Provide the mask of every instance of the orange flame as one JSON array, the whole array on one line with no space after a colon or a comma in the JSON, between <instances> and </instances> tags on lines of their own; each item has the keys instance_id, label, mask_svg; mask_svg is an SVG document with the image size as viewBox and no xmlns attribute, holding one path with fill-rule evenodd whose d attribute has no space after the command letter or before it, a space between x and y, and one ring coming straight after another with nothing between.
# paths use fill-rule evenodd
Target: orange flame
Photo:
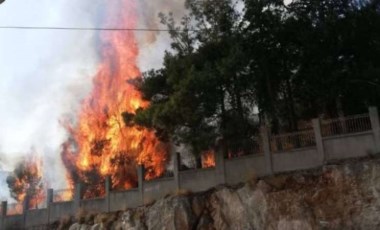
<instances>
[{"instance_id":1,"label":"orange flame","mask_svg":"<svg viewBox=\"0 0 380 230\"><path fill-rule=\"evenodd\" d=\"M20 162L12 174L7 178L8 186L10 187L13 198L19 202L19 205L10 206L8 213L20 213L20 208L27 198L28 203L28 207L32 209L36 208L44 202L46 198L45 189L45 184L43 183L42 160L37 153L33 151L24 161Z\"/></svg>"},{"instance_id":2,"label":"orange flame","mask_svg":"<svg viewBox=\"0 0 380 230\"><path fill-rule=\"evenodd\" d=\"M23 213L23 204L21 203L12 203L14 204L9 204L7 208L7 215L19 215Z\"/></svg>"},{"instance_id":3,"label":"orange flame","mask_svg":"<svg viewBox=\"0 0 380 230\"><path fill-rule=\"evenodd\" d=\"M93 81L93 89L89 96L83 101L77 124L64 124L72 137L63 145L62 158L69 172L68 176L71 184L78 182L88 184L103 183L105 176L111 176L113 188L130 188L136 186L137 182L136 168L137 164L143 164L146 169L145 179L150 179L160 176L164 172L167 161L167 146L159 142L152 131L138 127L125 126L121 113L126 112L133 114L137 109L146 107L149 103L142 100L140 93L128 82L140 76L140 72L136 64L136 59L138 55L138 48L133 31L109 31L101 34L101 62L98 72ZM108 18L106 27L118 27L135 28L137 23L137 5L136 0L123 0L108 3ZM99 186L100 191L105 186Z\"/></svg>"},{"instance_id":4,"label":"orange flame","mask_svg":"<svg viewBox=\"0 0 380 230\"><path fill-rule=\"evenodd\" d=\"M66 190L62 190L54 191L53 198L53 202L64 202L73 200L73 197L74 193L73 189L64 189Z\"/></svg>"},{"instance_id":5,"label":"orange flame","mask_svg":"<svg viewBox=\"0 0 380 230\"><path fill-rule=\"evenodd\" d=\"M214 167L216 166L215 159L215 152L211 150L209 151L203 152L201 156L202 164L202 168L207 168Z\"/></svg>"}]
</instances>

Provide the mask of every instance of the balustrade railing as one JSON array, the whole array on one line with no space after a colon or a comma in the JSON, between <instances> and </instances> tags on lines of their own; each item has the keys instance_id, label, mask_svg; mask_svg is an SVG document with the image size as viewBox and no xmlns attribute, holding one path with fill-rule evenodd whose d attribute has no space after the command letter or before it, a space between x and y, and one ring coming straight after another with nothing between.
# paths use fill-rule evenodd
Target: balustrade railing
<instances>
[{"instance_id":1,"label":"balustrade railing","mask_svg":"<svg viewBox=\"0 0 380 230\"><path fill-rule=\"evenodd\" d=\"M286 134L276 135L271 137L270 140L270 147L272 152L279 152L286 151L294 149L308 147L317 145L316 144L314 130L307 130L309 131L304 131Z\"/></svg>"},{"instance_id":2,"label":"balustrade railing","mask_svg":"<svg viewBox=\"0 0 380 230\"><path fill-rule=\"evenodd\" d=\"M244 141L246 142L241 144L244 146L245 146L244 151L238 151L234 153L230 152L228 153L227 158L231 159L232 158L243 157L241 156L256 154L264 154L262 140L260 137L254 137L254 138L249 141L250 142Z\"/></svg>"},{"instance_id":3,"label":"balustrade railing","mask_svg":"<svg viewBox=\"0 0 380 230\"><path fill-rule=\"evenodd\" d=\"M341 134L354 133L363 132L371 130L371 122L370 118L368 114L360 114L362 115L357 115L339 118L329 119L331 120L322 120L321 123L321 128L322 136L326 137L328 136L343 135Z\"/></svg>"}]
</instances>

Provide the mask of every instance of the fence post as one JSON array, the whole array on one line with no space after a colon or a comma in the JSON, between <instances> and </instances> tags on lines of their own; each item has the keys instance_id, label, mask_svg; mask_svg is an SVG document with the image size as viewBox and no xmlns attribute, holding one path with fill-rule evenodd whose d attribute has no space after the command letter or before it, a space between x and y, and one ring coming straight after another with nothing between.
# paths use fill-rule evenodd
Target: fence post
<instances>
[{"instance_id":1,"label":"fence post","mask_svg":"<svg viewBox=\"0 0 380 230\"><path fill-rule=\"evenodd\" d=\"M47 206L49 207L52 202L53 202L53 198L54 190L52 189L48 189L47 192Z\"/></svg>"},{"instance_id":2,"label":"fence post","mask_svg":"<svg viewBox=\"0 0 380 230\"><path fill-rule=\"evenodd\" d=\"M180 159L180 154L178 152L174 152L173 155L173 171L175 183L175 187L177 191L180 189L180 180L179 175Z\"/></svg>"},{"instance_id":3,"label":"fence post","mask_svg":"<svg viewBox=\"0 0 380 230\"><path fill-rule=\"evenodd\" d=\"M27 226L26 220L27 218L27 213L30 207L29 206L30 196L28 192L27 191L25 198L23 202L23 226L25 230Z\"/></svg>"},{"instance_id":4,"label":"fence post","mask_svg":"<svg viewBox=\"0 0 380 230\"><path fill-rule=\"evenodd\" d=\"M270 148L269 135L268 130L266 126L261 126L260 130L263 147L264 154L265 158L265 162L266 174L271 175L273 174L273 169L272 156Z\"/></svg>"},{"instance_id":5,"label":"fence post","mask_svg":"<svg viewBox=\"0 0 380 230\"><path fill-rule=\"evenodd\" d=\"M74 213L78 212L81 206L81 195L82 185L81 183L77 183L75 187L74 200Z\"/></svg>"},{"instance_id":6,"label":"fence post","mask_svg":"<svg viewBox=\"0 0 380 230\"><path fill-rule=\"evenodd\" d=\"M111 177L109 176L107 176L105 180L105 191L106 207L106 211L109 212L110 212L110 196L111 184L112 180L111 182Z\"/></svg>"},{"instance_id":7,"label":"fence post","mask_svg":"<svg viewBox=\"0 0 380 230\"><path fill-rule=\"evenodd\" d=\"M145 172L144 165L139 165L138 168L138 187L140 195L140 199L141 201L140 205L143 205L144 203L144 176Z\"/></svg>"},{"instance_id":8,"label":"fence post","mask_svg":"<svg viewBox=\"0 0 380 230\"><path fill-rule=\"evenodd\" d=\"M218 184L224 184L226 183L225 176L225 159L226 155L227 147L224 140L222 139L218 141L216 150L214 154L215 154L215 168L216 176Z\"/></svg>"},{"instance_id":9,"label":"fence post","mask_svg":"<svg viewBox=\"0 0 380 230\"><path fill-rule=\"evenodd\" d=\"M6 217L7 215L7 208L8 204L7 201L2 201L1 206L1 215L2 217Z\"/></svg>"},{"instance_id":10,"label":"fence post","mask_svg":"<svg viewBox=\"0 0 380 230\"><path fill-rule=\"evenodd\" d=\"M321 123L319 118L315 119L313 119L312 122L315 138L316 143L317 151L319 157L318 158L321 165L322 165L325 163L326 159L323 142L321 130Z\"/></svg>"},{"instance_id":11,"label":"fence post","mask_svg":"<svg viewBox=\"0 0 380 230\"><path fill-rule=\"evenodd\" d=\"M270 148L270 143L269 134L267 126L263 125L260 130L261 132L261 136L262 140L263 148L265 159L266 172L268 175L272 175L274 171L273 168L272 156Z\"/></svg>"},{"instance_id":12,"label":"fence post","mask_svg":"<svg viewBox=\"0 0 380 230\"><path fill-rule=\"evenodd\" d=\"M1 223L0 225L1 229L5 229L5 225L4 227L5 224L4 221L5 223L5 219L7 215L7 201L2 201L1 206Z\"/></svg>"},{"instance_id":13,"label":"fence post","mask_svg":"<svg viewBox=\"0 0 380 230\"><path fill-rule=\"evenodd\" d=\"M48 218L48 224L50 224L50 217L51 203L53 203L53 198L54 190L52 189L48 189L47 192L47 198L46 202L47 206Z\"/></svg>"},{"instance_id":14,"label":"fence post","mask_svg":"<svg viewBox=\"0 0 380 230\"><path fill-rule=\"evenodd\" d=\"M373 132L375 145L376 153L380 153L380 131L379 116L377 107L369 107L369 113L371 124L372 130Z\"/></svg>"}]
</instances>

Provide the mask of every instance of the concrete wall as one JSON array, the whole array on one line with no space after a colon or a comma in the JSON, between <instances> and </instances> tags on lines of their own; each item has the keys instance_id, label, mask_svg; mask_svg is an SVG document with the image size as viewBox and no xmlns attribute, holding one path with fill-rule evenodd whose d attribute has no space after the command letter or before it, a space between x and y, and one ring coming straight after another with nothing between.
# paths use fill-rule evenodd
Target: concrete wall
<instances>
[{"instance_id":1,"label":"concrete wall","mask_svg":"<svg viewBox=\"0 0 380 230\"><path fill-rule=\"evenodd\" d=\"M304 169L313 168L320 166L324 163L319 160L319 154L316 147L307 148L297 149L291 151L279 153L274 153L272 157L273 165L273 172L282 172L298 170Z\"/></svg>"},{"instance_id":2,"label":"concrete wall","mask_svg":"<svg viewBox=\"0 0 380 230\"><path fill-rule=\"evenodd\" d=\"M172 194L176 189L176 187L175 182L173 177L169 177L167 178L162 178L155 180L149 181L145 181L143 185L144 185L143 190L143 195L144 203L149 203L153 201L163 197L169 194Z\"/></svg>"},{"instance_id":3,"label":"concrete wall","mask_svg":"<svg viewBox=\"0 0 380 230\"><path fill-rule=\"evenodd\" d=\"M260 154L261 155L249 155L235 158L231 159L225 159L226 184L236 184L240 182L248 180L255 176L262 176L266 174L265 159L264 155Z\"/></svg>"},{"instance_id":4,"label":"concrete wall","mask_svg":"<svg viewBox=\"0 0 380 230\"><path fill-rule=\"evenodd\" d=\"M75 215L78 210L75 210L74 202L72 201L68 201L70 202L66 202L50 203L48 210L49 208L49 222L51 223L55 221L60 220L62 217Z\"/></svg>"},{"instance_id":5,"label":"concrete wall","mask_svg":"<svg viewBox=\"0 0 380 230\"><path fill-rule=\"evenodd\" d=\"M371 132L366 132L354 134L347 134L343 136L339 136L327 137L323 138L324 151L328 160L332 160L349 158L365 156L371 153L371 154L375 153L376 149L373 133Z\"/></svg>"},{"instance_id":6,"label":"concrete wall","mask_svg":"<svg viewBox=\"0 0 380 230\"><path fill-rule=\"evenodd\" d=\"M112 191L110 194L110 211L113 211L124 210L127 208L136 207L140 205L142 203L139 190L137 189L131 189L133 190L119 191Z\"/></svg>"},{"instance_id":7,"label":"concrete wall","mask_svg":"<svg viewBox=\"0 0 380 230\"><path fill-rule=\"evenodd\" d=\"M34 210L29 210L28 213L27 211L25 216L26 228L27 228L35 226L40 226L44 224L46 224L46 220L48 219L48 209L38 209Z\"/></svg>"},{"instance_id":8,"label":"concrete wall","mask_svg":"<svg viewBox=\"0 0 380 230\"><path fill-rule=\"evenodd\" d=\"M216 167L214 168L179 171L179 163L178 154L173 155L174 168L173 166L174 177L148 181L144 181L144 169L140 166L138 170L138 188L124 191L110 191L110 179L108 178L105 184L106 194L104 198L81 200L81 186L77 184L73 201L56 203L52 202L53 191L49 189L47 201L48 209L28 210L25 206L23 215L6 216L7 203L2 201L0 217L0 229L22 229L24 223L28 227L56 221L66 216L74 216L81 208L93 212L100 212L122 210L126 208L133 208L174 193L178 190L188 190L194 192L204 191L219 184L237 184L248 180L254 176L263 176L275 173L318 167L329 161L341 159L365 156L380 152L380 127L377 108L370 108L371 131L326 137L322 137L319 119L313 119L313 125L316 146L277 153L270 152L269 140L270 136L268 131L264 126L261 130L261 136L264 154L258 155L249 155L232 159L225 159L220 147L215 156ZM288 134L293 136L299 134Z\"/></svg>"},{"instance_id":9,"label":"concrete wall","mask_svg":"<svg viewBox=\"0 0 380 230\"><path fill-rule=\"evenodd\" d=\"M104 198L96 198L94 199L90 199L82 200L81 203L81 209L90 212L97 213L109 211L107 209L106 199Z\"/></svg>"},{"instance_id":10,"label":"concrete wall","mask_svg":"<svg viewBox=\"0 0 380 230\"><path fill-rule=\"evenodd\" d=\"M179 173L179 181L180 189L189 190L187 191L195 192L204 191L212 187L217 185L216 175L215 170L216 172L215 168L210 168L206 169L199 169L183 171Z\"/></svg>"},{"instance_id":11,"label":"concrete wall","mask_svg":"<svg viewBox=\"0 0 380 230\"><path fill-rule=\"evenodd\" d=\"M1 230L19 230L24 228L23 223L24 225L24 216L22 215L15 215L13 216L8 216L2 220L2 226Z\"/></svg>"}]
</instances>

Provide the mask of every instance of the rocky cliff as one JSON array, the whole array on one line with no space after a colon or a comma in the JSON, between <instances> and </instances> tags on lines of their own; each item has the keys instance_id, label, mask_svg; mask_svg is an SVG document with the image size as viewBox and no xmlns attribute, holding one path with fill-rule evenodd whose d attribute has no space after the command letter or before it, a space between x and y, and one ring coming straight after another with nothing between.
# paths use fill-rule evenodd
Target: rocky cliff
<instances>
[{"instance_id":1,"label":"rocky cliff","mask_svg":"<svg viewBox=\"0 0 380 230\"><path fill-rule=\"evenodd\" d=\"M83 219L80 223L72 225L71 229L126 229L176 229L180 230L193 229L205 230L212 229L273 229L290 230L297 229L301 230L316 229L380 229L380 159L361 159L331 164L318 169L281 174L258 179L254 178L247 183L234 186L220 186L203 193L193 194L183 191L152 203L143 207L101 216L93 216L96 224L91 227L85 224Z\"/></svg>"}]
</instances>

